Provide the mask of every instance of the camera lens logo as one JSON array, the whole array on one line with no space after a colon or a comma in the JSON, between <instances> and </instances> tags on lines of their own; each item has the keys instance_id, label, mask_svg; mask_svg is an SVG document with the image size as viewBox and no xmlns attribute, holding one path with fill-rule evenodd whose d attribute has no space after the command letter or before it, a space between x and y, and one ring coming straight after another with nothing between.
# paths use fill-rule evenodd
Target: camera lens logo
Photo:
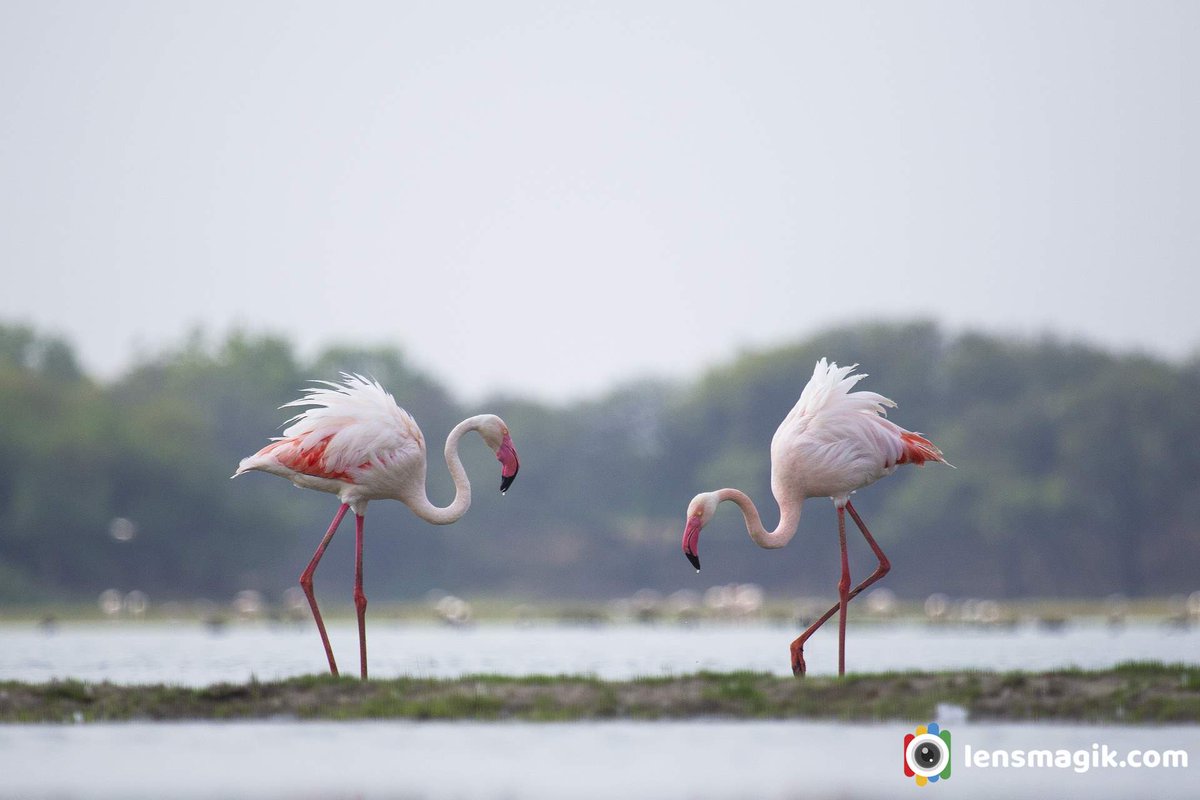
<instances>
[{"instance_id":1,"label":"camera lens logo","mask_svg":"<svg viewBox=\"0 0 1200 800\"><path fill-rule=\"evenodd\" d=\"M904 774L909 777L914 777L918 786L923 786L928 782L936 782L940 779L949 779L951 775L951 736L948 730L940 729L937 723L931 723L927 726L917 726L914 733L906 734L904 738Z\"/></svg>"}]
</instances>

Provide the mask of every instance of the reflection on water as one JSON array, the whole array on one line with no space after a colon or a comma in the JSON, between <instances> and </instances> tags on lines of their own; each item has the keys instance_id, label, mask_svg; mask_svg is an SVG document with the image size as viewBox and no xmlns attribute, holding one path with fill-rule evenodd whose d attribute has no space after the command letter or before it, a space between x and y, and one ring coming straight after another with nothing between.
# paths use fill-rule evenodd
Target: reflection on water
<instances>
[{"instance_id":1,"label":"reflection on water","mask_svg":"<svg viewBox=\"0 0 1200 800\"><path fill-rule=\"evenodd\" d=\"M946 786L918 788L901 774L902 740L912 726L766 722L707 722L677 723L309 723L133 724L72 726L0 726L0 798L312 798L445 798L583 800L591 798L839 798L901 796L913 792L951 792L960 797L1194 797L1198 769L1099 769L1080 774L1068 769L983 769L962 764L963 747L1088 750L1097 742L1124 753L1130 749L1186 749L1192 761L1200 757L1200 729L1193 727L1147 728L954 724L951 777Z\"/></svg>"},{"instance_id":2,"label":"reflection on water","mask_svg":"<svg viewBox=\"0 0 1200 800\"><path fill-rule=\"evenodd\" d=\"M373 677L411 676L450 677L473 673L530 674L590 674L612 679L713 670L750 670L790 675L788 645L797 632L787 627L762 624L574 627L497 625L456 628L427 625L376 624L369 626L370 663ZM327 668L318 637L311 626L234 625L216 633L199 625L146 623L62 624L48 634L32 624L0 624L0 679L43 681L55 678L205 685L220 681L242 682L253 676L263 680L323 672ZM1050 631L1030 625L1013 628L977 629L898 624L850 626L847 641L847 662L852 671L923 669L1050 669L1070 666L1101 668L1128 660L1195 661L1200 650L1200 629L1169 629L1148 624L1113 629L1096 623ZM811 639L805 653L812 674L836 672L836 626L827 626ZM356 672L357 634L353 624L335 624L329 632L344 671Z\"/></svg>"}]
</instances>

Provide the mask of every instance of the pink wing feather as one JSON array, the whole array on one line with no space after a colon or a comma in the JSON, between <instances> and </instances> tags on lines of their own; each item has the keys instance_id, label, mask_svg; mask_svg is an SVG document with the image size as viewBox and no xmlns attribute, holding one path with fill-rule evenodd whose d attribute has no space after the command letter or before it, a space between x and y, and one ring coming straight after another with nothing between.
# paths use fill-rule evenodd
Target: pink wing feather
<instances>
[{"instance_id":1,"label":"pink wing feather","mask_svg":"<svg viewBox=\"0 0 1200 800\"><path fill-rule=\"evenodd\" d=\"M946 462L938 448L919 434L908 431L887 419L886 411L897 404L874 391L850 391L866 374L851 374L856 366L841 367L822 358L796 404L780 426L772 446L773 458L778 457L785 474L795 474L807 490L817 495L840 496L866 485L892 472L900 464L923 464L928 461Z\"/></svg>"},{"instance_id":2,"label":"pink wing feather","mask_svg":"<svg viewBox=\"0 0 1200 800\"><path fill-rule=\"evenodd\" d=\"M253 469L279 473L285 470L305 475L350 483L360 483L365 472L378 467L390 467L409 457L418 456L423 462L425 447L423 437L415 421L377 382L358 375L343 374L343 383L319 381L322 385L308 390L304 396L282 407L307 407L290 420L282 435L241 463L237 474Z\"/></svg>"}]
</instances>

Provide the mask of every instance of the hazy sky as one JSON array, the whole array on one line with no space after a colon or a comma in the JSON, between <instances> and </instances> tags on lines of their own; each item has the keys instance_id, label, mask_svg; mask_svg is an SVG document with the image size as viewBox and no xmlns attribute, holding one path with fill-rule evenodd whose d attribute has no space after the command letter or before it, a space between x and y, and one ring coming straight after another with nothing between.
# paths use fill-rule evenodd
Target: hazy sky
<instances>
[{"instance_id":1,"label":"hazy sky","mask_svg":"<svg viewBox=\"0 0 1200 800\"><path fill-rule=\"evenodd\" d=\"M555 399L577 397L644 374L687 376L740 350L876 318L932 317L950 326L1025 333L1048 331L1177 357L1200 348L1200 46L1200 3L1126 2L528 2L430 3L0 2L0 322L27 322L70 338L92 372L113 376L136 356L176 344L196 323L219 335L233 327L286 333L307 352L332 341L394 344L468 398L496 388Z\"/></svg>"}]
</instances>

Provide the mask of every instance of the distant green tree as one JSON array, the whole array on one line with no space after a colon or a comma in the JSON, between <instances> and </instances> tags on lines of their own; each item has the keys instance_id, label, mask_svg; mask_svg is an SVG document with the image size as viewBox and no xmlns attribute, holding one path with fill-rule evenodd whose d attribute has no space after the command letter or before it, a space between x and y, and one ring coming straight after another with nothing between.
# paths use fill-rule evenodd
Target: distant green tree
<instances>
[{"instance_id":1,"label":"distant green tree","mask_svg":"<svg viewBox=\"0 0 1200 800\"><path fill-rule=\"evenodd\" d=\"M354 371L377 378L418 421L427 439L430 499L446 504L454 493L441 453L446 434L464 416L490 411L506 418L521 456L522 472L508 497L500 498L495 457L473 436L463 441L462 455L474 488L472 512L452 527L428 526L395 502L372 503L368 521L371 597L417 597L434 587L460 592L555 597L606 597L649 586L665 591L753 580L780 594L833 594L838 555L832 505L819 497L806 504L799 535L782 554L752 546L736 510L725 507L705 533L705 573L696 577L679 553L684 509L696 492L736 485L756 499L769 527L778 519L770 489L769 441L823 355L871 374L860 386L898 400L895 421L931 436L956 467L907 468L856 495L855 502L894 564L886 585L909 597L936 591L990 596L1156 594L1195 590L1200 541L1200 356L1176 364L1050 338L1018 339L971 333L950 337L927 321L842 327L804 341L744 353L682 385L648 381L622 386L593 399L555 406L504 396L464 404L393 346L336 346L305 360L282 337L236 331L214 341L198 330L176 347L145 358L114 382L98 384L82 374L69 343L22 326L0 325L0 602L91 597L104 588L143 589L153 598L226 597L244 587L276 595L293 584L338 504L335 497L297 490L261 473L229 481L239 459L256 451L299 409L279 409L315 381ZM318 575L318 592L348 602L352 535L333 543ZM851 533L853 573L865 576L874 562L860 537Z\"/></svg>"}]
</instances>

